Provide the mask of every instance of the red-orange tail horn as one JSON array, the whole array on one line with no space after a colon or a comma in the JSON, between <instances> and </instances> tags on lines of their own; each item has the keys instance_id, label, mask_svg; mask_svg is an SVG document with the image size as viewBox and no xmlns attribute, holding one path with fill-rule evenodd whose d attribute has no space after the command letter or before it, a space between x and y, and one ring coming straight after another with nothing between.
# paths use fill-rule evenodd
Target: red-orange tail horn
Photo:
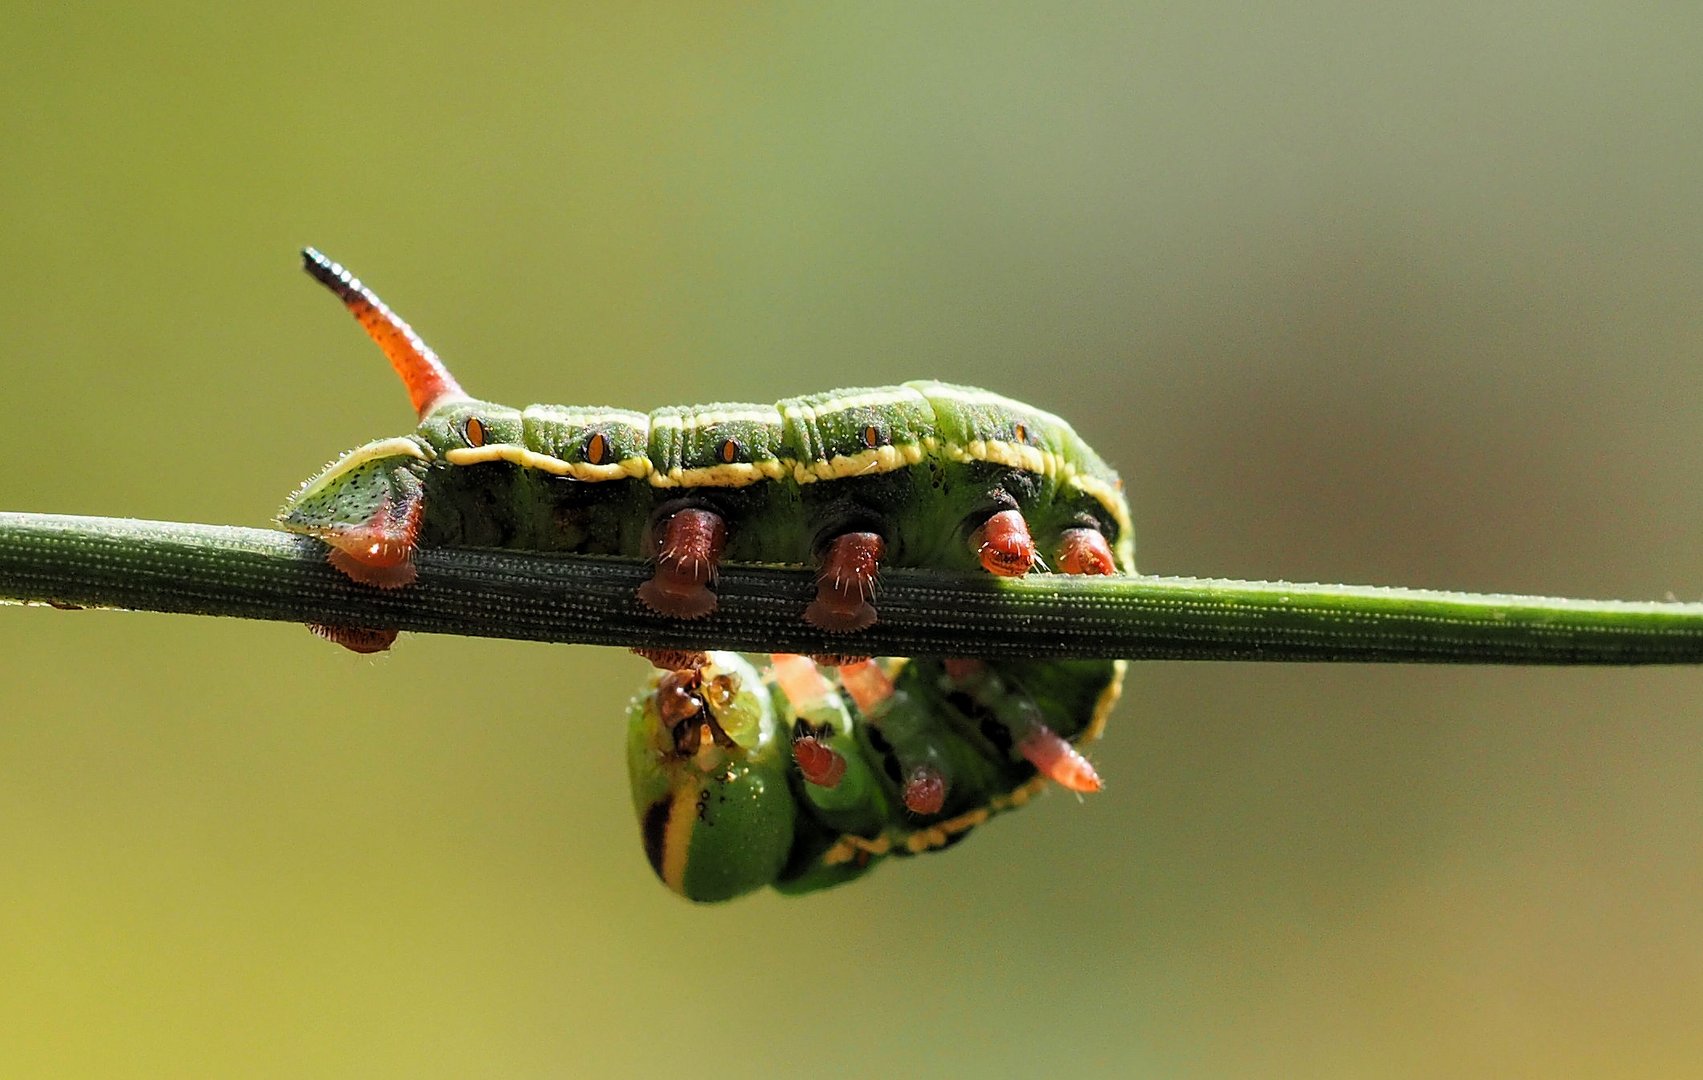
<instances>
[{"instance_id":1,"label":"red-orange tail horn","mask_svg":"<svg viewBox=\"0 0 1703 1080\"><path fill-rule=\"evenodd\" d=\"M303 249L304 268L316 280L336 294L384 353L403 381L416 411L422 418L442 401L467 396L436 355L403 320L346 269L312 247Z\"/></svg>"}]
</instances>

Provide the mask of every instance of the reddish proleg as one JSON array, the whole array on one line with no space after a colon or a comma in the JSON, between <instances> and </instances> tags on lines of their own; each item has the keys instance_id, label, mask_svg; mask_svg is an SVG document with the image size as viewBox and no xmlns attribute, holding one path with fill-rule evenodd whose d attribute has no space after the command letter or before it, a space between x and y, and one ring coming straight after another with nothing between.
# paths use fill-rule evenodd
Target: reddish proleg
<instances>
[{"instance_id":1,"label":"reddish proleg","mask_svg":"<svg viewBox=\"0 0 1703 1080\"><path fill-rule=\"evenodd\" d=\"M1060 571L1067 574L1092 575L1109 575L1116 572L1115 560L1107 539L1098 529L1086 527L1065 529L1055 555Z\"/></svg>"},{"instance_id":2,"label":"reddish proleg","mask_svg":"<svg viewBox=\"0 0 1703 1080\"><path fill-rule=\"evenodd\" d=\"M635 654L651 662L654 667L664 671L698 670L708 664L708 656L703 651L680 649L656 648L641 646L635 646L630 650Z\"/></svg>"},{"instance_id":3,"label":"reddish proleg","mask_svg":"<svg viewBox=\"0 0 1703 1080\"><path fill-rule=\"evenodd\" d=\"M659 614L686 619L702 618L715 610L717 598L707 585L713 580L726 543L726 524L718 514L705 509L682 509L672 514L656 533L656 569L652 578L639 586L637 596L644 605Z\"/></svg>"},{"instance_id":4,"label":"reddish proleg","mask_svg":"<svg viewBox=\"0 0 1703 1080\"><path fill-rule=\"evenodd\" d=\"M355 581L381 588L398 588L412 583L417 578L412 559L420 524L424 501L416 494L411 498L397 499L387 498L372 518L362 525L324 534L323 538L330 546L327 556L328 561Z\"/></svg>"},{"instance_id":5,"label":"reddish proleg","mask_svg":"<svg viewBox=\"0 0 1703 1080\"><path fill-rule=\"evenodd\" d=\"M977 553L983 567L991 573L1001 576L1020 576L1027 573L1035 561L1035 547L1026 522L1018 510L1003 510L994 514L972 535L971 542Z\"/></svg>"},{"instance_id":6,"label":"reddish proleg","mask_svg":"<svg viewBox=\"0 0 1703 1080\"><path fill-rule=\"evenodd\" d=\"M872 603L879 563L885 551L885 543L879 534L871 532L850 532L835 537L826 550L818 576L818 595L805 609L805 619L820 629L832 632L849 632L864 629L876 622L876 611Z\"/></svg>"},{"instance_id":7,"label":"reddish proleg","mask_svg":"<svg viewBox=\"0 0 1703 1080\"><path fill-rule=\"evenodd\" d=\"M316 635L340 645L359 654L372 654L388 650L397 638L399 632L394 629L380 629L332 625L317 623L307 623L308 629Z\"/></svg>"},{"instance_id":8,"label":"reddish proleg","mask_svg":"<svg viewBox=\"0 0 1703 1080\"><path fill-rule=\"evenodd\" d=\"M801 654L771 654L771 668L778 686L794 710L802 714L817 706L834 693L833 687L814 661ZM792 749L794 759L805 781L820 787L832 788L838 785L848 767L843 755L826 744L816 732L807 730L794 739Z\"/></svg>"}]
</instances>

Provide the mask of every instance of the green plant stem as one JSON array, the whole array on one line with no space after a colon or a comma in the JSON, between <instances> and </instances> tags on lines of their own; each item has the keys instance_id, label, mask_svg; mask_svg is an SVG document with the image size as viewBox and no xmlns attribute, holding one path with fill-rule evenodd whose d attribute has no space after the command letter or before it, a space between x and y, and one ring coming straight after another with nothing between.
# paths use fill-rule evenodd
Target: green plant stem
<instances>
[{"instance_id":1,"label":"green plant stem","mask_svg":"<svg viewBox=\"0 0 1703 1080\"><path fill-rule=\"evenodd\" d=\"M432 549L417 553L418 582L390 591L355 585L326 564L322 544L292 534L246 528L91 517L0 513L0 601L159 611L601 645L851 654L1567 664L1697 663L1703 660L1703 603L1568 600L1386 588L1145 577L1084 578L1039 573L1019 580L894 568L881 574L878 625L852 635L824 635L799 617L814 588L812 572L798 568L724 567L716 584L721 605L713 616L691 623L657 617L636 604L633 590L650 572L640 561L477 549Z\"/></svg>"}]
</instances>

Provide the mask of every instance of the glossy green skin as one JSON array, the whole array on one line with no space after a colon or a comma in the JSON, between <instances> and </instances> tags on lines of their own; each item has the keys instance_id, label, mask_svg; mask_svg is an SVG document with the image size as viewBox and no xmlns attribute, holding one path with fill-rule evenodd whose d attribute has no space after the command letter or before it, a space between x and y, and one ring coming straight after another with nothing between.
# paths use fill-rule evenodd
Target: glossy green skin
<instances>
[{"instance_id":1,"label":"glossy green skin","mask_svg":"<svg viewBox=\"0 0 1703 1080\"><path fill-rule=\"evenodd\" d=\"M423 417L405 452L373 459L371 451L399 440L370 444L329 465L287 503L278 520L286 528L323 537L365 523L382 498L418 497L423 506L419 544L481 546L651 557L655 522L672 509L688 505L715 509L729 522L726 561L811 564L828 538L848 530L878 531L887 542L885 564L970 570L979 565L968 536L996 509L1021 509L1045 559L1065 528L1089 524L1107 535L1122 567L1129 568L1133 544L1118 478L1063 420L1032 407L973 388L917 381L897 387L843 390L783 400L775 405L724 404L663 408L651 413L538 405L522 409L462 398L446 400ZM628 471L596 476L588 451L596 445L604 463L626 462ZM475 417L484 428L482 446L471 445L466 423ZM464 460L501 451L510 452L508 460Z\"/></svg>"},{"instance_id":2,"label":"glossy green skin","mask_svg":"<svg viewBox=\"0 0 1703 1080\"><path fill-rule=\"evenodd\" d=\"M1013 747L1036 718L1073 743L1101 723L1123 670L1113 661L1019 662L985 665L979 673L952 678L939 661L915 660L900 662L893 696L862 716L838 694L799 717L787 699L734 654L714 653L710 670L738 676L737 711L760 714L763 737L751 748L680 756L658 718L655 692L642 693L630 709L628 749L633 798L647 854L664 883L692 901L718 901L769 885L784 893L805 893L856 879L884 858L947 847L1036 781L1036 771ZM827 790L806 782L791 761L790 740L802 718L813 732L832 725L824 740L847 759L847 771L837 786ZM902 777L925 760L942 768L951 779L946 803L939 814L920 819L902 808ZM859 838L855 851L846 847L848 835ZM945 826L945 835L930 836L935 826Z\"/></svg>"}]
</instances>

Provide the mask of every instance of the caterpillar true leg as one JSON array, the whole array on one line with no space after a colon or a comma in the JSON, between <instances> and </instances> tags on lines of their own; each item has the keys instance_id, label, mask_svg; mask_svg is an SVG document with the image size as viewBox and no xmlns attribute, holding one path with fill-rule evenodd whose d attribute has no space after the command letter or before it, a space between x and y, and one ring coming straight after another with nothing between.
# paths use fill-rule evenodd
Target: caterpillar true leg
<instances>
[{"instance_id":1,"label":"caterpillar true leg","mask_svg":"<svg viewBox=\"0 0 1703 1080\"><path fill-rule=\"evenodd\" d=\"M1036 721L1028 732L1017 743L1017 750L1043 775L1071 791L1083 793L1100 791L1101 781L1091 763L1073 746L1042 723Z\"/></svg>"},{"instance_id":2,"label":"caterpillar true leg","mask_svg":"<svg viewBox=\"0 0 1703 1080\"><path fill-rule=\"evenodd\" d=\"M792 754L802 776L809 784L828 789L838 787L848 767L845 756L828 744L827 734L818 721L838 699L832 685L810 658L796 654L772 654L771 667L777 685L802 723L794 732Z\"/></svg>"},{"instance_id":3,"label":"caterpillar true leg","mask_svg":"<svg viewBox=\"0 0 1703 1080\"><path fill-rule=\"evenodd\" d=\"M835 537L826 550L818 576L818 596L805 609L805 619L813 625L829 632L850 632L866 628L876 621L876 608L869 602L873 597L879 563L885 551L885 543L880 535L872 532L848 532Z\"/></svg>"},{"instance_id":4,"label":"caterpillar true leg","mask_svg":"<svg viewBox=\"0 0 1703 1080\"><path fill-rule=\"evenodd\" d=\"M1027 523L1019 510L1008 509L992 514L982 527L972 534L971 543L985 569L998 576L1021 576L1027 573L1034 564L1036 553Z\"/></svg>"},{"instance_id":5,"label":"caterpillar true leg","mask_svg":"<svg viewBox=\"0 0 1703 1080\"><path fill-rule=\"evenodd\" d=\"M656 540L656 569L653 578L639 586L637 594L640 601L659 614L686 619L702 618L715 610L717 598L708 588L726 545L727 529L721 516L710 510L690 508L676 511L661 525Z\"/></svg>"}]
</instances>

